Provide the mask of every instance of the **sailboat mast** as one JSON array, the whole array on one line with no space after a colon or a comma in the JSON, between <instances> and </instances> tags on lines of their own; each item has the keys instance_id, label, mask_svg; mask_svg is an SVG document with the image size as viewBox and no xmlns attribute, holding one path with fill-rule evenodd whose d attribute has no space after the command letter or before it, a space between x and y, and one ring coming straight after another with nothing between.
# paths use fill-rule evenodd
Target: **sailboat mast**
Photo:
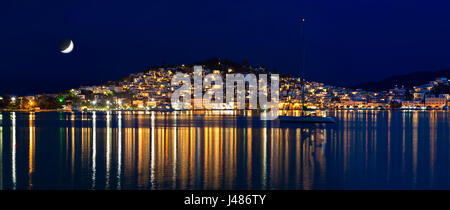
<instances>
[{"instance_id":1,"label":"sailboat mast","mask_svg":"<svg viewBox=\"0 0 450 210\"><path fill-rule=\"evenodd\" d=\"M304 25L305 19L303 18L302 17L300 25L301 23L301 69L299 75L300 75L302 92L301 91L302 109L301 116L304 116L305 114L304 107L305 109L305 84L304 73L302 76L302 72L303 74L305 70L305 55L304 30Z\"/></svg>"}]
</instances>

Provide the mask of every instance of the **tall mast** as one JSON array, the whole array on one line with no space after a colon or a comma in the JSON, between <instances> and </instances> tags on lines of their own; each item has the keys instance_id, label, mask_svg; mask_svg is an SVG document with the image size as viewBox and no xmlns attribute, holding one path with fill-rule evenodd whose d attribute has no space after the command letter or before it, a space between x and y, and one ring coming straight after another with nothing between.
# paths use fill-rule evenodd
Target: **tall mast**
<instances>
[{"instance_id":1,"label":"tall mast","mask_svg":"<svg viewBox=\"0 0 450 210\"><path fill-rule=\"evenodd\" d=\"M304 26L305 18L301 18L300 27L301 25L301 69L299 75L300 75L302 92L301 91L302 103L302 109L301 116L304 116L305 114L304 108L305 106L305 93L304 95L305 87L305 80L304 76L305 66L305 55L304 30ZM303 76L302 74L303 72Z\"/></svg>"}]
</instances>

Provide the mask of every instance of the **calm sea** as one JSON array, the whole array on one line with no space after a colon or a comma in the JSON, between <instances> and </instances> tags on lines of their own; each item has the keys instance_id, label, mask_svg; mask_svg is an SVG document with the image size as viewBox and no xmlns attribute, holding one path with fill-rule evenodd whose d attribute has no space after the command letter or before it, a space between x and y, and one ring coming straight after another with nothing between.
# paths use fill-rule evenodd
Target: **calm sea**
<instances>
[{"instance_id":1,"label":"calm sea","mask_svg":"<svg viewBox=\"0 0 450 210\"><path fill-rule=\"evenodd\" d=\"M340 111L329 113L337 118L337 124L284 124L277 121L263 121L249 113L237 116L226 113L205 112L194 114L190 112L174 112L170 113L152 112L73 113L53 112L28 113L22 112L4 112L0 114L0 189L450 189L450 112L440 111L416 111L412 112L390 111Z\"/></svg>"}]
</instances>

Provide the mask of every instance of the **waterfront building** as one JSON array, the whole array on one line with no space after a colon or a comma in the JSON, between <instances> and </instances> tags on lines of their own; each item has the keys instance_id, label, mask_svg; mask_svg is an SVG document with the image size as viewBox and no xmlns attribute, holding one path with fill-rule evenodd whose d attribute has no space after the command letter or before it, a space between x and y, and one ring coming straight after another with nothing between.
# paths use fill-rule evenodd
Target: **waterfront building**
<instances>
[{"instance_id":1,"label":"waterfront building","mask_svg":"<svg viewBox=\"0 0 450 210\"><path fill-rule=\"evenodd\" d=\"M445 108L443 107L447 105L447 99L445 98L427 97L425 99L425 107L430 108L436 109L440 109Z\"/></svg>"}]
</instances>

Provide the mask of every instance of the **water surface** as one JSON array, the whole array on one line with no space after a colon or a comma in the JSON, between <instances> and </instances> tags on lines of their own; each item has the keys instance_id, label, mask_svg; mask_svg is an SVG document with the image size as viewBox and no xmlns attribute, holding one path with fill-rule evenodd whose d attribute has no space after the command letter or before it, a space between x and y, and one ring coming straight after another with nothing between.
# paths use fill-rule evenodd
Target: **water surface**
<instances>
[{"instance_id":1,"label":"water surface","mask_svg":"<svg viewBox=\"0 0 450 210\"><path fill-rule=\"evenodd\" d=\"M338 118L336 124L285 124L274 121L262 121L256 116L243 116L221 115L211 112L194 115L189 112L162 113L158 112L67 113L59 112L20 113L1 112L0 129L0 189L450 189L450 113L443 111L417 111L411 112L389 111L339 111L330 113Z\"/></svg>"}]
</instances>

